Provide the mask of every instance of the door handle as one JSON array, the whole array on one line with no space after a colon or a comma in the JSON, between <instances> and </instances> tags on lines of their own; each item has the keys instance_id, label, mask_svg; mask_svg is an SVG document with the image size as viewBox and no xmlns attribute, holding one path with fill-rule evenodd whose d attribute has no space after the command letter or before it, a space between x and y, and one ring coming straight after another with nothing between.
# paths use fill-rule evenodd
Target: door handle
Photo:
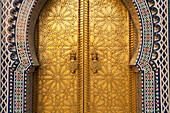
<instances>
[{"instance_id":1,"label":"door handle","mask_svg":"<svg viewBox=\"0 0 170 113\"><path fill-rule=\"evenodd\" d=\"M93 72L93 73L97 73L97 72L101 67L98 59L98 55L95 51L91 53L92 62L91 63L91 68Z\"/></svg>"},{"instance_id":2,"label":"door handle","mask_svg":"<svg viewBox=\"0 0 170 113\"><path fill-rule=\"evenodd\" d=\"M77 68L76 56L76 52L72 50L72 52L70 54L70 61L68 63L68 67L71 73L75 73Z\"/></svg>"}]
</instances>

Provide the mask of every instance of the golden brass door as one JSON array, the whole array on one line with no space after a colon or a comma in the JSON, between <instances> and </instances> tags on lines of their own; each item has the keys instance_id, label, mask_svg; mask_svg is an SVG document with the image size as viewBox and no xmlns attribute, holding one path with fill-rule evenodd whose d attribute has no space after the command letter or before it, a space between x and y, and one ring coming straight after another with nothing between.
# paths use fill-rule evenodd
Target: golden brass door
<instances>
[{"instance_id":1,"label":"golden brass door","mask_svg":"<svg viewBox=\"0 0 170 113\"><path fill-rule=\"evenodd\" d=\"M135 83L134 75L129 66L130 57L133 52L134 37L133 36L133 26L127 10L121 0L49 0L43 9L39 17L35 30L35 45L38 59L40 64L34 76L33 112L44 113L97 113L124 113L135 112L135 85L131 82Z\"/></svg>"}]
</instances>

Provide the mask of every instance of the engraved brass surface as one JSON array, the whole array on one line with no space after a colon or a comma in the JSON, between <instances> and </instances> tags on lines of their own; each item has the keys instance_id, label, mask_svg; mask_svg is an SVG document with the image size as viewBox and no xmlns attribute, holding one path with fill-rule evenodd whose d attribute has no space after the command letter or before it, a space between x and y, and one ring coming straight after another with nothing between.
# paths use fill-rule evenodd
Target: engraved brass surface
<instances>
[{"instance_id":1,"label":"engraved brass surface","mask_svg":"<svg viewBox=\"0 0 170 113\"><path fill-rule=\"evenodd\" d=\"M73 113L77 112L78 104L79 102L77 98L78 92L78 83L77 72L71 73L67 66L70 60L70 55L73 50L77 53L77 46L78 28L77 30L78 24L78 0L71 1L73 0L49 0L43 9L39 17L39 25L38 50L38 58L40 66L39 67L36 74L37 78L37 82L36 86L37 96L36 104L37 108L33 109L38 113Z\"/></svg>"},{"instance_id":2,"label":"engraved brass surface","mask_svg":"<svg viewBox=\"0 0 170 113\"><path fill-rule=\"evenodd\" d=\"M133 25L128 12L121 0L49 0L40 14L37 30L38 34L35 37L38 58L40 65L35 75L34 94L34 112L43 113L109 113L123 113L136 112L135 87L135 76L129 64L133 52L134 42L134 35Z\"/></svg>"},{"instance_id":3,"label":"engraved brass surface","mask_svg":"<svg viewBox=\"0 0 170 113\"><path fill-rule=\"evenodd\" d=\"M136 97L137 99L136 94L137 96L136 92L136 88L137 90L136 85L136 76L137 76L140 74L136 72L137 73L133 72L133 67L131 66L129 66L129 73L130 71L129 76L129 98L130 96L129 101L130 109L130 113L136 113L137 111L137 106L136 102L137 104ZM136 34L135 33L133 22L131 18L131 16L129 16L129 20L130 18L129 23L129 61L130 63L134 54L132 53L134 53L135 37ZM142 99L138 98L138 102L139 101ZM137 89L140 90L140 89L141 88ZM140 82L138 83L140 84ZM138 86L140 87L140 85Z\"/></svg>"},{"instance_id":4,"label":"engraved brass surface","mask_svg":"<svg viewBox=\"0 0 170 113\"><path fill-rule=\"evenodd\" d=\"M90 51L94 51L94 50L98 53L99 61L101 65L101 69L96 73L91 72L90 87L90 112L97 113L130 113L129 92L129 74L130 76L129 67L129 14L123 3L119 0L110 1L108 0L90 0Z\"/></svg>"}]
</instances>

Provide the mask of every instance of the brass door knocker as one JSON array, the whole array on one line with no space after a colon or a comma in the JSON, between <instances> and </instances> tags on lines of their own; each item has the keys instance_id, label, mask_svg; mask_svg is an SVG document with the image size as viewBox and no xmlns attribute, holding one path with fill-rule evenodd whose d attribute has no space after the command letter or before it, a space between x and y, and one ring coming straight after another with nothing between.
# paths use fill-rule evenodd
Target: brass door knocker
<instances>
[{"instance_id":1,"label":"brass door knocker","mask_svg":"<svg viewBox=\"0 0 170 113\"><path fill-rule=\"evenodd\" d=\"M99 62L98 59L98 54L96 52L92 52L91 55L92 60L91 64L91 68L93 72L93 73L97 73L97 72L100 68L101 67Z\"/></svg>"},{"instance_id":2,"label":"brass door knocker","mask_svg":"<svg viewBox=\"0 0 170 113\"><path fill-rule=\"evenodd\" d=\"M71 73L75 73L77 68L76 56L76 52L72 50L72 52L70 54L70 61L68 63L68 67Z\"/></svg>"}]
</instances>

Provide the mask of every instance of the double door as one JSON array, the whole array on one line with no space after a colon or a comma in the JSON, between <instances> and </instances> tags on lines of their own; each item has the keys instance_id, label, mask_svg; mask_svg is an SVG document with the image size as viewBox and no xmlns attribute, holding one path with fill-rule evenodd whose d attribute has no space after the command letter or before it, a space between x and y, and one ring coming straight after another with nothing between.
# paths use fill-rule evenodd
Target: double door
<instances>
[{"instance_id":1,"label":"double door","mask_svg":"<svg viewBox=\"0 0 170 113\"><path fill-rule=\"evenodd\" d=\"M130 40L131 28L129 14L121 0L86 0L49 0L44 7L39 17L35 31L35 43L37 55L40 64L34 76L34 83L33 111L40 113L89 113L87 112L96 113L128 113L132 107L131 101L130 76L131 74L129 64L131 49L130 42L134 42Z\"/></svg>"}]
</instances>

